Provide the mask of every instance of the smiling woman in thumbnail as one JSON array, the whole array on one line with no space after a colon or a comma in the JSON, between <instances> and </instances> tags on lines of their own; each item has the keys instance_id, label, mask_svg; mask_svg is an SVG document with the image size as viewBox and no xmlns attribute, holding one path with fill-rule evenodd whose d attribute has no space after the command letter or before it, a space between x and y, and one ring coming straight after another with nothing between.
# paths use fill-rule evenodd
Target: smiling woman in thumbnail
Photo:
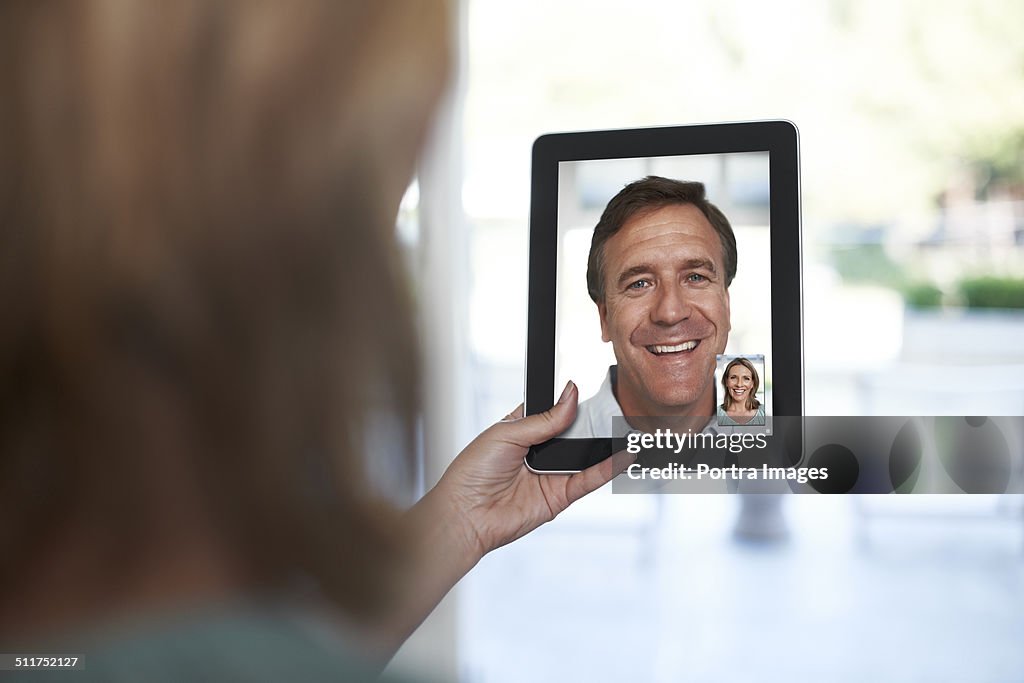
<instances>
[{"instance_id":1,"label":"smiling woman in thumbnail","mask_svg":"<svg viewBox=\"0 0 1024 683\"><path fill-rule=\"evenodd\" d=\"M765 425L765 410L763 405L756 397L760 384L759 375L753 363L746 358L739 357L729 362L721 378L724 399L718 410L718 425Z\"/></svg>"}]
</instances>

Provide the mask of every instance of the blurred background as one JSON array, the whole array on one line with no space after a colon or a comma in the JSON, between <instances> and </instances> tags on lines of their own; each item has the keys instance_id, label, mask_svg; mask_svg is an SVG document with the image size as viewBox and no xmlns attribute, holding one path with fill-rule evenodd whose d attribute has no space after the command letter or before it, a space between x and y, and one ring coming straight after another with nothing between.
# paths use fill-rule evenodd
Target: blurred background
<instances>
[{"instance_id":1,"label":"blurred background","mask_svg":"<svg viewBox=\"0 0 1024 683\"><path fill-rule=\"evenodd\" d=\"M810 415L1024 415L1024 3L1014 0L936 3L917 0L615 2L458 0L452 10L459 52L453 88L438 117L435 134L398 219L424 313L431 391L425 417L424 483L428 485L463 444L522 400L526 327L527 252L531 143L547 132L777 118L790 119L800 128L803 215L805 406ZM771 533L757 541L737 534L738 499L726 496L615 496L599 491L535 534L484 559L401 654L394 667L417 667L425 659L441 679L471 683L511 681L845 680L1024 681L1024 514L1020 498L985 496L789 496Z\"/></svg>"}]
</instances>

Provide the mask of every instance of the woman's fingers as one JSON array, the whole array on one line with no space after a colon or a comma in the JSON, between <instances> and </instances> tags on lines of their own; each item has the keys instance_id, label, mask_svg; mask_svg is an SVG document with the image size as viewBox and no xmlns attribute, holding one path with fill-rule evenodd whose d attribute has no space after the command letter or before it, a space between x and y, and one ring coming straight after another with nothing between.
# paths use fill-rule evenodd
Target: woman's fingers
<instances>
[{"instance_id":1,"label":"woman's fingers","mask_svg":"<svg viewBox=\"0 0 1024 683\"><path fill-rule=\"evenodd\" d=\"M623 451L619 451L601 462L571 476L566 485L566 496L568 505L572 503L602 486L619 474L635 461L636 456Z\"/></svg>"}]
</instances>

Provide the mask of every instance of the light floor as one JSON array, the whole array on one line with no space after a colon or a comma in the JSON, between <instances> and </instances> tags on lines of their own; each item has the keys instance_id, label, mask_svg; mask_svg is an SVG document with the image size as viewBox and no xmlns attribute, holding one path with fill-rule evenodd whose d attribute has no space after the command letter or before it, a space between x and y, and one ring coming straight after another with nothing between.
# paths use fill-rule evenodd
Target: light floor
<instances>
[{"instance_id":1,"label":"light floor","mask_svg":"<svg viewBox=\"0 0 1024 683\"><path fill-rule=\"evenodd\" d=\"M732 496L626 496L601 492L534 534L487 557L459 587L459 655L464 683L598 681L1024 681L1024 532L1019 499L980 497L868 497L786 496L784 502L790 538L774 545L739 542L731 536L739 498Z\"/></svg>"}]
</instances>

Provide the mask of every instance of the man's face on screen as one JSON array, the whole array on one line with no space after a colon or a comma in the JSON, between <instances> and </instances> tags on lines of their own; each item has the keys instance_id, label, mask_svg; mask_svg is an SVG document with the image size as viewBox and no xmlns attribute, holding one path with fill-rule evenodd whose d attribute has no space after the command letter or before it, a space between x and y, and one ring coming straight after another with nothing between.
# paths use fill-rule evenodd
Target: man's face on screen
<instances>
[{"instance_id":1,"label":"man's face on screen","mask_svg":"<svg viewBox=\"0 0 1024 683\"><path fill-rule=\"evenodd\" d=\"M612 342L618 365L617 398L626 415L713 415L714 400L714 373L717 355L724 351L730 329L729 295L725 283L722 246L719 237L701 211L693 205L673 205L634 216L605 243L605 300L599 307L603 340Z\"/></svg>"}]
</instances>

